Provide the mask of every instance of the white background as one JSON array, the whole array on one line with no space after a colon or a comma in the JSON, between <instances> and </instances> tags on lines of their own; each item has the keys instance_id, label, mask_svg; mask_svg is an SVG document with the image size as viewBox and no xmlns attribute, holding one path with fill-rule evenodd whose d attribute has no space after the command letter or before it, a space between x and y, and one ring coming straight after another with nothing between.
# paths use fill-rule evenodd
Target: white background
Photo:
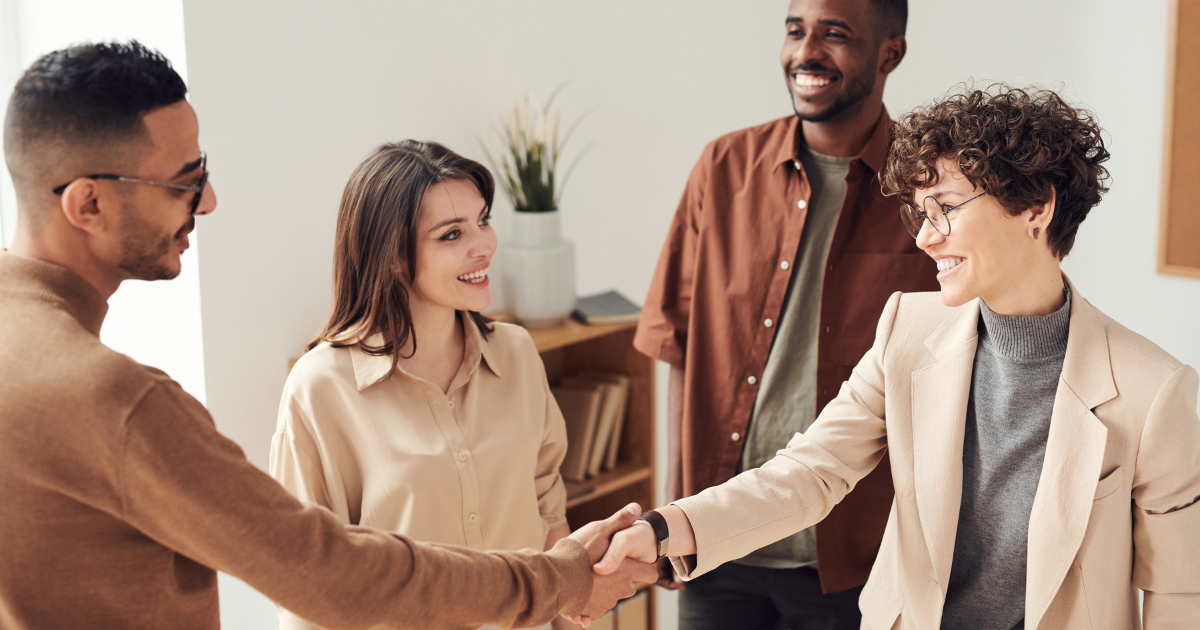
<instances>
[{"instance_id":1,"label":"white background","mask_svg":"<svg viewBox=\"0 0 1200 630\"><path fill-rule=\"evenodd\" d=\"M105 335L138 358L166 368L195 393L204 394L221 430L238 440L254 463L264 467L287 363L319 329L328 310L334 218L343 185L356 162L381 142L411 137L436 140L479 159L478 138L489 138L492 122L518 88L542 95L569 81L561 97L566 119L589 112L567 153L590 147L563 196L564 232L577 246L579 292L584 294L615 287L640 303L686 176L704 144L717 135L791 113L778 58L787 3L782 0L748 2L612 0L602 3L520 0L498 3L451 1L242 2L231 0L0 0L17 8L22 68L37 54L76 39L135 36L164 50L182 70L185 61L220 204L218 212L197 222L205 247L199 261L189 252L184 278L146 286L141 309L112 308ZM1112 191L1084 224L1065 268L1086 299L1189 364L1200 365L1200 281L1155 273L1162 154L1167 1L1123 2L1112 0L912 0L907 58L889 82L885 100L894 115L927 101L965 79L1047 85L1093 108L1110 136ZM275 612L268 601L234 580L222 580L222 618L226 628L275 627ZM674 629L673 598L663 597L660 629ZM510 209L501 198L495 222L503 240Z\"/></svg>"}]
</instances>

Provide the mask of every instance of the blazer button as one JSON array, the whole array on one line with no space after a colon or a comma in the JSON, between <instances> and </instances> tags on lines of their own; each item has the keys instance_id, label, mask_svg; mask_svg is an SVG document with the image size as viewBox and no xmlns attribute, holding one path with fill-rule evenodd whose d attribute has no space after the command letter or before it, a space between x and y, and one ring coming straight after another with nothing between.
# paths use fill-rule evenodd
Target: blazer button
<instances>
[{"instance_id":1,"label":"blazer button","mask_svg":"<svg viewBox=\"0 0 1200 630\"><path fill-rule=\"evenodd\" d=\"M769 328L773 326L774 323L772 319L768 318L764 320L764 326Z\"/></svg>"},{"instance_id":2,"label":"blazer button","mask_svg":"<svg viewBox=\"0 0 1200 630\"><path fill-rule=\"evenodd\" d=\"M805 209L807 205L806 201L802 199L798 201L797 205L799 209Z\"/></svg>"},{"instance_id":3,"label":"blazer button","mask_svg":"<svg viewBox=\"0 0 1200 630\"><path fill-rule=\"evenodd\" d=\"M790 267L790 263L788 261L784 260L785 261L781 261L780 265L781 269L786 270Z\"/></svg>"},{"instance_id":4,"label":"blazer button","mask_svg":"<svg viewBox=\"0 0 1200 630\"><path fill-rule=\"evenodd\" d=\"M752 385L756 384L758 379L754 376L752 375L747 378L747 382Z\"/></svg>"},{"instance_id":5,"label":"blazer button","mask_svg":"<svg viewBox=\"0 0 1200 630\"><path fill-rule=\"evenodd\" d=\"M740 433L736 432L732 433L731 438L734 441L739 441L741 437Z\"/></svg>"}]
</instances>

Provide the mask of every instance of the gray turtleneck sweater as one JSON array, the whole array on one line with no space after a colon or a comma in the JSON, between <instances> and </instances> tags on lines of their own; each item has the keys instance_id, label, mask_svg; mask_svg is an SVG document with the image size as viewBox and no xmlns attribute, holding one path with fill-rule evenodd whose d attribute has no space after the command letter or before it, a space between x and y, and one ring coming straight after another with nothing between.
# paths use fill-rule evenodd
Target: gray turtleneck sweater
<instances>
[{"instance_id":1,"label":"gray turtleneck sweater","mask_svg":"<svg viewBox=\"0 0 1200 630\"><path fill-rule=\"evenodd\" d=\"M1067 345L1071 300L1069 290L1064 290L1067 302L1055 312L1045 316L1003 316L995 313L980 299L979 336L965 426L962 497L951 572L941 626L943 630L1010 630L1023 627L1026 582L1028 525L1044 459L1054 401Z\"/></svg>"}]
</instances>

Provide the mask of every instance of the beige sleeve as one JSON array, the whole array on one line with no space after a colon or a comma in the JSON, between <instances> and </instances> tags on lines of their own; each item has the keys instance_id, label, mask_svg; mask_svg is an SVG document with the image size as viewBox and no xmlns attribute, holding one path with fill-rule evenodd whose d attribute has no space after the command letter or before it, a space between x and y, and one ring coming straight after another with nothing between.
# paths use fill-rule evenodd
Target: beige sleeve
<instances>
[{"instance_id":1,"label":"beige sleeve","mask_svg":"<svg viewBox=\"0 0 1200 630\"><path fill-rule=\"evenodd\" d=\"M247 460L239 447L219 433L204 407L172 381L151 388L126 421L119 469L121 517L148 537L196 562L239 578L280 605L321 625L346 629L375 627L472 629L488 623L508 627L529 627L547 623L559 613L579 613L584 607L591 593L592 573L586 550L575 540L562 540L550 553L520 552L481 552L452 546L425 544L364 527L346 526L324 508L303 504Z\"/></svg>"},{"instance_id":2,"label":"beige sleeve","mask_svg":"<svg viewBox=\"0 0 1200 630\"><path fill-rule=\"evenodd\" d=\"M543 370L542 379L546 401L544 414L545 422L542 441L538 454L535 483L540 515L546 526L543 536L556 527L566 523L566 489L560 473L560 468L567 450L567 438L564 418L550 389Z\"/></svg>"},{"instance_id":3,"label":"beige sleeve","mask_svg":"<svg viewBox=\"0 0 1200 630\"><path fill-rule=\"evenodd\" d=\"M689 579L816 524L880 462L887 447L884 390L883 358L899 303L899 292L890 298L880 319L874 345L858 364L836 398L824 409L806 433L796 434L787 447L760 468L747 471L724 483L674 503L686 513L694 531L698 554L693 558L671 558L678 574Z\"/></svg>"},{"instance_id":4,"label":"beige sleeve","mask_svg":"<svg viewBox=\"0 0 1200 630\"><path fill-rule=\"evenodd\" d=\"M1169 377L1158 393L1148 412L1135 469L1132 491L1134 527L1134 551L1133 584L1145 591L1144 626L1147 630L1193 627L1200 616L1200 521L1200 419L1197 415L1198 376L1194 369L1183 364Z\"/></svg>"}]
</instances>

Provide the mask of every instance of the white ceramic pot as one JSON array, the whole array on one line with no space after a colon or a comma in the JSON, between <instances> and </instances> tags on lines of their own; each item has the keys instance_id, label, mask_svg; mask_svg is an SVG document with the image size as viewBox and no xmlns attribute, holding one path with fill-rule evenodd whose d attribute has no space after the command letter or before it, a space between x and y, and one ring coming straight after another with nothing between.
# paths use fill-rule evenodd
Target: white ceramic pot
<instances>
[{"instance_id":1,"label":"white ceramic pot","mask_svg":"<svg viewBox=\"0 0 1200 630\"><path fill-rule=\"evenodd\" d=\"M562 324L574 309L576 304L575 281L575 253L573 244L561 237L561 218L559 212L518 212L514 213L511 240L504 248L502 274L505 305L522 324L530 328L546 328Z\"/></svg>"}]
</instances>

